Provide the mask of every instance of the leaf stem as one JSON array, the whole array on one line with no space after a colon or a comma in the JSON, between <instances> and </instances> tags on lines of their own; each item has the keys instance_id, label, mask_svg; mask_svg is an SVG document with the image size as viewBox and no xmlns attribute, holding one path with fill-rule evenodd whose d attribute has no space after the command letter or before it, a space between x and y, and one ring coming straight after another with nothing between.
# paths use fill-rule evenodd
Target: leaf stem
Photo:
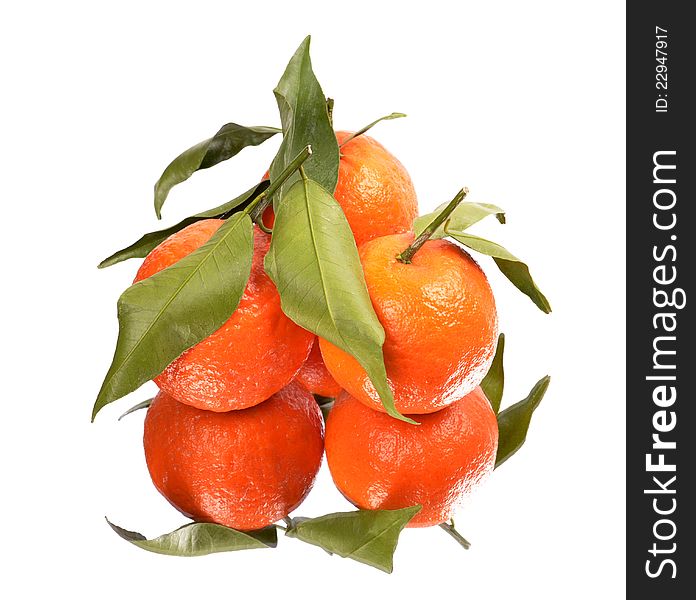
<instances>
[{"instance_id":1,"label":"leaf stem","mask_svg":"<svg viewBox=\"0 0 696 600\"><path fill-rule=\"evenodd\" d=\"M389 115L384 116L379 118L355 132L345 139L339 146L340 149L349 142L359 136L367 132L373 127L380 122L384 120L390 120L398 118L406 117L407 115L403 113L394 112Z\"/></svg>"},{"instance_id":2,"label":"leaf stem","mask_svg":"<svg viewBox=\"0 0 696 600\"><path fill-rule=\"evenodd\" d=\"M332 98L327 97L326 100L327 111L330 125L333 129L333 115L334 103L334 99Z\"/></svg>"},{"instance_id":3,"label":"leaf stem","mask_svg":"<svg viewBox=\"0 0 696 600\"><path fill-rule=\"evenodd\" d=\"M464 187L457 194L450 202L423 231L414 241L413 243L396 257L399 261L405 264L410 264L413 258L416 253L442 224L446 221L454 210L463 200L469 192L468 188Z\"/></svg>"},{"instance_id":4,"label":"leaf stem","mask_svg":"<svg viewBox=\"0 0 696 600\"><path fill-rule=\"evenodd\" d=\"M273 230L265 225L263 221L263 214L262 214L255 223L262 231L268 234L272 234Z\"/></svg>"},{"instance_id":5,"label":"leaf stem","mask_svg":"<svg viewBox=\"0 0 696 600\"><path fill-rule=\"evenodd\" d=\"M452 537L465 549L469 549L472 545L454 528L454 522L453 520L449 523L440 523L439 527L448 533Z\"/></svg>"},{"instance_id":6,"label":"leaf stem","mask_svg":"<svg viewBox=\"0 0 696 600\"><path fill-rule=\"evenodd\" d=\"M282 186L293 173L299 169L302 171L302 165L312 154L312 150L311 145L307 145L285 168L277 178L272 182L265 192L261 193L245 210L253 222L258 222L264 211L270 204L274 193Z\"/></svg>"},{"instance_id":7,"label":"leaf stem","mask_svg":"<svg viewBox=\"0 0 696 600\"><path fill-rule=\"evenodd\" d=\"M139 403L135 405L122 414L118 419L119 422L126 416L138 410L145 408L149 408L154 398L150 398Z\"/></svg>"}]
</instances>

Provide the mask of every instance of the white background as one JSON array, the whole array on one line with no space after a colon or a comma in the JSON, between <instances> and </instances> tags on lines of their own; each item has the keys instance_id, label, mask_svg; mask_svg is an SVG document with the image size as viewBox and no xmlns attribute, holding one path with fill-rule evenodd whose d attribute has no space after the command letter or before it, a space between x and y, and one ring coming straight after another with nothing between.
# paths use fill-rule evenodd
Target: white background
<instances>
[{"instance_id":1,"label":"white background","mask_svg":"<svg viewBox=\"0 0 696 600\"><path fill-rule=\"evenodd\" d=\"M0 416L3 598L185 597L374 598L460 597L542 599L623 596L624 554L624 27L622 2L407 2L214 3L210 2L26 2L0 8L2 260L2 412ZM102 411L94 425L89 422L90 409L112 355L117 329L114 302L135 274L137 260L97 272L97 261L158 226L152 208L152 184L171 158L232 120L245 124L279 124L272 90L291 55L306 33L313 33L313 65L326 93L336 99L336 127L354 129L389 111L405 111L409 118L379 125L373 132L410 170L424 211L450 198L462 184L471 187L471 200L497 203L508 210L508 224L487 223L478 228L524 258L555 309L546 317L498 275L491 260L481 259L497 295L502 330L508 335L506 404L522 398L541 375L552 374L551 389L534 419L526 446L484 485L457 519L458 526L474 546L466 553L440 530L407 530L400 540L392 576L285 538L277 549L185 559L148 554L115 537L103 517L152 537L186 522L150 485L141 445L143 412L116 423L119 413L152 393L150 385ZM276 139L175 188L164 210L164 224L227 200L257 181L275 152ZM311 516L349 508L324 472L299 514Z\"/></svg>"}]
</instances>

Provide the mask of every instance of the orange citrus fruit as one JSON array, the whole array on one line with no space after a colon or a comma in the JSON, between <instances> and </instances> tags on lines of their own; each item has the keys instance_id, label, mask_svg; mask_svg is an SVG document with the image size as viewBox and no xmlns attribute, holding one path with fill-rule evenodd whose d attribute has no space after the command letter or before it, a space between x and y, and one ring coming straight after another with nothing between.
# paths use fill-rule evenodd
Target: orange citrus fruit
<instances>
[{"instance_id":1,"label":"orange citrus fruit","mask_svg":"<svg viewBox=\"0 0 696 600\"><path fill-rule=\"evenodd\" d=\"M215 411L225 411L250 407L263 401L289 383L303 364L313 343L314 335L295 324L281 312L279 293L263 269L263 260L270 243L270 237L254 227L254 252L250 277L238 307L227 321L213 334L188 350L170 364L155 380L160 389L180 401L195 407ZM197 222L172 235L149 253L138 272L135 281L142 280L173 264L205 243L222 224L222 220L210 219Z\"/></svg>"},{"instance_id":2,"label":"orange citrus fruit","mask_svg":"<svg viewBox=\"0 0 696 600\"><path fill-rule=\"evenodd\" d=\"M360 135L340 147L339 177L334 195L344 212L353 232L357 246L376 237L410 231L414 220L418 213L417 197L411 178L402 164L378 142L370 136ZM338 131L337 135L339 146L352 134L346 131Z\"/></svg>"},{"instance_id":3,"label":"orange citrus fruit","mask_svg":"<svg viewBox=\"0 0 696 600\"><path fill-rule=\"evenodd\" d=\"M154 485L177 510L197 521L213 522L237 529L250 530L262 528L284 517L301 503L311 488L321 463L323 450L323 423L319 408L313 397L298 384L292 383L263 402L251 408L221 413L197 409L176 400L164 392L160 392L148 410L144 430L144 446L147 465Z\"/></svg>"},{"instance_id":4,"label":"orange citrus fruit","mask_svg":"<svg viewBox=\"0 0 696 600\"><path fill-rule=\"evenodd\" d=\"M409 174L401 163L378 142L370 136L361 135L341 145L338 180L334 196L344 212L358 246L367 241L379 236L410 231L414 220L418 213L417 196ZM263 220L266 227L272 227L275 219L271 207L264 213ZM339 130L336 134L339 145L353 133Z\"/></svg>"},{"instance_id":5,"label":"orange citrus fruit","mask_svg":"<svg viewBox=\"0 0 696 600\"><path fill-rule=\"evenodd\" d=\"M330 398L335 398L342 389L333 378L326 368L322 359L318 339L316 339L314 344L306 361L296 376L296 380L306 388L311 393Z\"/></svg>"},{"instance_id":6,"label":"orange citrus fruit","mask_svg":"<svg viewBox=\"0 0 696 600\"><path fill-rule=\"evenodd\" d=\"M489 403L479 387L463 398L435 413L418 416L420 425L409 424L367 407L344 391L340 394L328 416L326 430L326 456L333 480L340 491L350 502L362 509L399 509L421 504L423 509L409 522L409 527L431 526L447 521L461 502L494 468L498 439L497 421Z\"/></svg>"},{"instance_id":7,"label":"orange citrus fruit","mask_svg":"<svg viewBox=\"0 0 696 600\"><path fill-rule=\"evenodd\" d=\"M464 250L445 240L428 240L414 256L411 264L400 263L395 257L413 242L413 234L396 234L375 239L361 246L359 252L371 301L386 334L383 350L387 376L394 394L396 408L403 414L422 414L434 412L463 397L479 385L489 368L494 356L498 332L497 312L492 291L485 275L476 262ZM324 339L320 339L321 352L326 366L339 385L353 396L374 409L383 410L379 396L364 370L355 359Z\"/></svg>"}]
</instances>

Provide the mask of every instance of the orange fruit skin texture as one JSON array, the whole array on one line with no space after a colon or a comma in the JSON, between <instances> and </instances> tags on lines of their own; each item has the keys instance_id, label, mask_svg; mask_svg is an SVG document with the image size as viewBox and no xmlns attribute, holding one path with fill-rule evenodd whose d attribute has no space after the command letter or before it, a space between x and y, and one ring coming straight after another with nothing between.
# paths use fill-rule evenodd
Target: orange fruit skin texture
<instances>
[{"instance_id":1,"label":"orange fruit skin texture","mask_svg":"<svg viewBox=\"0 0 696 600\"><path fill-rule=\"evenodd\" d=\"M281 312L279 293L263 269L263 259L269 247L270 237L254 227L254 250L251 273L247 286L236 310L220 329L175 359L155 380L160 389L182 402L198 408L216 411L243 409L260 403L285 386L293 379L307 357L315 336L295 324ZM172 235L154 249L144 260L135 278L136 282L152 275L173 264L205 243L222 224L223 220L211 219L197 222Z\"/></svg>"},{"instance_id":2,"label":"orange fruit skin texture","mask_svg":"<svg viewBox=\"0 0 696 600\"><path fill-rule=\"evenodd\" d=\"M487 399L479 387L466 396L436 413L418 416L419 425L412 425L370 409L343 391L329 414L326 431L326 453L329 467L336 486L351 503L362 509L397 509L421 504L423 509L409 522L408 527L426 527L446 522L473 488L493 471L497 449L498 433L496 418Z\"/></svg>"},{"instance_id":3,"label":"orange fruit skin texture","mask_svg":"<svg viewBox=\"0 0 696 600\"><path fill-rule=\"evenodd\" d=\"M388 379L394 395L396 408L403 414L424 414L436 411L463 397L479 385L489 368L494 356L498 332L498 321L494 297L486 276L475 261L459 247L445 240L432 240L425 243L415 255L411 264L402 264L395 257L413 242L413 234L397 234L374 239L360 247L359 252L371 301L386 334L383 352ZM355 359L324 339L320 339L320 347L326 367L341 387L373 409L384 410L378 395L364 370Z\"/></svg>"},{"instance_id":4,"label":"orange fruit skin texture","mask_svg":"<svg viewBox=\"0 0 696 600\"><path fill-rule=\"evenodd\" d=\"M403 165L376 140L366 135L361 135L348 142L340 148L339 177L334 195L344 212L352 230L358 246L374 238L390 234L410 231L418 212L417 196L411 178ZM336 134L339 145L353 133L339 130Z\"/></svg>"},{"instance_id":5,"label":"orange fruit skin texture","mask_svg":"<svg viewBox=\"0 0 696 600\"><path fill-rule=\"evenodd\" d=\"M296 376L296 380L311 393L326 397L335 398L341 390L340 386L333 378L324 365L319 346L318 338L317 338L306 361Z\"/></svg>"},{"instance_id":6,"label":"orange fruit skin texture","mask_svg":"<svg viewBox=\"0 0 696 600\"><path fill-rule=\"evenodd\" d=\"M366 135L362 135L350 141L340 148L339 174L334 196L344 212L358 246L376 237L410 231L414 220L418 214L418 206L416 193L410 177L403 165L377 141ZM270 206L264 213L263 220L266 227L272 227L276 218ZM339 145L353 133L339 130L336 134ZM262 179L269 176L268 171Z\"/></svg>"},{"instance_id":7,"label":"orange fruit skin texture","mask_svg":"<svg viewBox=\"0 0 696 600\"><path fill-rule=\"evenodd\" d=\"M179 402L164 392L159 393L148 410L144 428L144 446L147 465L154 485L175 508L196 521L213 522L237 529L252 530L264 527L281 519L298 506L310 491L321 463L323 451L323 425L320 410L314 398L298 384L292 383L257 406L244 410L222 413L200 410Z\"/></svg>"}]
</instances>

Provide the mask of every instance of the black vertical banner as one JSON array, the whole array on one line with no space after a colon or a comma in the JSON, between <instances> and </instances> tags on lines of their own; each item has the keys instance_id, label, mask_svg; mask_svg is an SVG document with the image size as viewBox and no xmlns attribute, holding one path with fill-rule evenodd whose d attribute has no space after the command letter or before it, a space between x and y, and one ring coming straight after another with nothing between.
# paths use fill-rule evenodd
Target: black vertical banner
<instances>
[{"instance_id":1,"label":"black vertical banner","mask_svg":"<svg viewBox=\"0 0 696 600\"><path fill-rule=\"evenodd\" d=\"M696 423L695 412L696 335L691 317L696 300L694 286L696 228L690 220L696 200L696 97L694 93L696 36L689 15L692 4L677 0L654 2L629 2L627 9L627 582L628 598L652 597L664 600L696 597L696 533L693 520L696 509Z\"/></svg>"}]
</instances>

